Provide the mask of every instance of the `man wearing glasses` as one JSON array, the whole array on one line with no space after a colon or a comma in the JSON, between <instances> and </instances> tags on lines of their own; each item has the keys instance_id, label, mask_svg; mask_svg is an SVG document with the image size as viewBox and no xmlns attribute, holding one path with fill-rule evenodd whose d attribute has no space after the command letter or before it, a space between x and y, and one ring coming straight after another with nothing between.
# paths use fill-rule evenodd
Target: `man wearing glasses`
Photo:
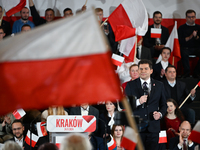
<instances>
[{"instance_id":1,"label":"man wearing glasses","mask_svg":"<svg viewBox=\"0 0 200 150\"><path fill-rule=\"evenodd\" d=\"M190 55L196 55L198 58L200 55L200 25L196 24L195 25L196 16L196 12L193 10L187 10L186 13L186 23L182 25L178 28L178 36L180 45L182 61L184 69L184 73L183 78L188 77L189 77L190 73L189 56ZM194 72L193 77L200 77L200 60L199 60L197 65L195 68Z\"/></svg>"}]
</instances>

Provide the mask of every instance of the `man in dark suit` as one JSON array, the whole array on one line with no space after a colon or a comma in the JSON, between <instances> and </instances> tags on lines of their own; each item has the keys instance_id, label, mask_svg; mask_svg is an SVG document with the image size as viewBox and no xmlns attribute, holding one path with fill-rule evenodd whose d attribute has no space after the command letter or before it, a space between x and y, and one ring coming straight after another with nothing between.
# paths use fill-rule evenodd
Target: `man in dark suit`
<instances>
[{"instance_id":1,"label":"man in dark suit","mask_svg":"<svg viewBox=\"0 0 200 150\"><path fill-rule=\"evenodd\" d=\"M152 60L151 56L151 52L149 48L142 46L143 38L144 37L141 37L137 44L137 52L136 57L139 59L145 59Z\"/></svg>"},{"instance_id":2,"label":"man in dark suit","mask_svg":"<svg viewBox=\"0 0 200 150\"><path fill-rule=\"evenodd\" d=\"M165 89L165 95L167 99L171 98L175 100L180 106L189 93L186 87L186 84L183 82L176 80L176 70L175 66L171 66L173 65L166 67L165 74L166 78L163 82ZM181 108L181 110L184 115L186 120L187 120L192 124L196 123L195 122L195 113L193 109L188 108L188 104L194 101L196 91L197 90L193 89L190 91L191 95L190 97L186 102Z\"/></svg>"},{"instance_id":3,"label":"man in dark suit","mask_svg":"<svg viewBox=\"0 0 200 150\"><path fill-rule=\"evenodd\" d=\"M98 131L98 125L99 111L95 108L92 106L87 105L89 104L84 104L79 107L74 107L70 108L70 110L69 114L72 115L92 115L96 117L96 131L94 132Z\"/></svg>"},{"instance_id":4,"label":"man in dark suit","mask_svg":"<svg viewBox=\"0 0 200 150\"><path fill-rule=\"evenodd\" d=\"M171 150L194 150L195 144L190 140L188 140L188 136L190 135L191 131L191 126L189 122L187 121L183 121L180 126L179 128L180 134L180 135L170 139L169 148Z\"/></svg>"},{"instance_id":5,"label":"man in dark suit","mask_svg":"<svg viewBox=\"0 0 200 150\"><path fill-rule=\"evenodd\" d=\"M153 70L152 77L153 78L160 81L166 78L165 75L165 69L168 68L166 67L170 65L168 61L169 57L170 57L171 49L168 47L163 47L161 50L161 52L162 60L158 63L153 66Z\"/></svg>"},{"instance_id":6,"label":"man in dark suit","mask_svg":"<svg viewBox=\"0 0 200 150\"><path fill-rule=\"evenodd\" d=\"M167 41L169 36L169 32L167 28L161 25L162 19L162 13L158 11L155 11L153 14L153 18L154 24L148 27L148 30L145 36L144 37L144 43L143 41L144 46L150 48L151 50L151 54L152 58L154 57L158 57L160 53L160 50L163 48ZM161 29L161 38L151 38L151 28L156 28Z\"/></svg>"},{"instance_id":7,"label":"man in dark suit","mask_svg":"<svg viewBox=\"0 0 200 150\"><path fill-rule=\"evenodd\" d=\"M146 125L141 124L142 130L140 131L140 135L142 140L145 147L145 149L152 150L156 150L158 145L159 136L160 128L160 120L165 114L167 109L166 100L164 93L164 87L162 83L153 79L150 78L150 74L151 75L153 71L152 66L152 62L144 59L140 61L138 65L139 67L139 78L132 81L128 82L126 88L125 87L125 92L127 96L133 96L137 97L135 102L136 104L136 108L134 111L134 115L137 115L141 117L146 124Z\"/></svg>"}]
</instances>

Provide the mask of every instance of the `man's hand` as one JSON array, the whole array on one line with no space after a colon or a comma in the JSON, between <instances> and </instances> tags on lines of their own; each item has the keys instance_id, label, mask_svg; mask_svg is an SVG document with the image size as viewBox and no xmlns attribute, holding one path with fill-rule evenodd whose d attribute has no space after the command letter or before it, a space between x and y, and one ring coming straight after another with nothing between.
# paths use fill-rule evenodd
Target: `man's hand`
<instances>
[{"instance_id":1,"label":"man's hand","mask_svg":"<svg viewBox=\"0 0 200 150\"><path fill-rule=\"evenodd\" d=\"M147 95L142 95L144 96L141 96L139 100L140 104L142 104L146 102L147 100Z\"/></svg>"},{"instance_id":2,"label":"man's hand","mask_svg":"<svg viewBox=\"0 0 200 150\"><path fill-rule=\"evenodd\" d=\"M34 6L34 4L32 0L29 0L29 5L30 7Z\"/></svg>"},{"instance_id":3,"label":"man's hand","mask_svg":"<svg viewBox=\"0 0 200 150\"><path fill-rule=\"evenodd\" d=\"M179 145L182 146L183 144L183 140L182 135L183 131L181 129L179 137Z\"/></svg>"},{"instance_id":4,"label":"man's hand","mask_svg":"<svg viewBox=\"0 0 200 150\"><path fill-rule=\"evenodd\" d=\"M2 127L4 127L6 124L5 119L2 123Z\"/></svg>"},{"instance_id":5,"label":"man's hand","mask_svg":"<svg viewBox=\"0 0 200 150\"><path fill-rule=\"evenodd\" d=\"M163 77L165 73L165 71L166 70L162 69L160 75Z\"/></svg>"},{"instance_id":6,"label":"man's hand","mask_svg":"<svg viewBox=\"0 0 200 150\"><path fill-rule=\"evenodd\" d=\"M5 115L4 119L7 124L11 124L11 120L10 117L6 116Z\"/></svg>"},{"instance_id":7,"label":"man's hand","mask_svg":"<svg viewBox=\"0 0 200 150\"><path fill-rule=\"evenodd\" d=\"M197 29L196 31L192 31L194 32L192 33L195 38L197 35Z\"/></svg>"},{"instance_id":8,"label":"man's hand","mask_svg":"<svg viewBox=\"0 0 200 150\"><path fill-rule=\"evenodd\" d=\"M190 92L192 97L194 97L196 92L195 88L194 90L193 88Z\"/></svg>"},{"instance_id":9,"label":"man's hand","mask_svg":"<svg viewBox=\"0 0 200 150\"><path fill-rule=\"evenodd\" d=\"M161 114L159 112L155 111L153 112L153 116L155 120L159 120L161 118Z\"/></svg>"},{"instance_id":10,"label":"man's hand","mask_svg":"<svg viewBox=\"0 0 200 150\"><path fill-rule=\"evenodd\" d=\"M87 9L86 5L83 5L81 9L83 11L85 11Z\"/></svg>"}]
</instances>

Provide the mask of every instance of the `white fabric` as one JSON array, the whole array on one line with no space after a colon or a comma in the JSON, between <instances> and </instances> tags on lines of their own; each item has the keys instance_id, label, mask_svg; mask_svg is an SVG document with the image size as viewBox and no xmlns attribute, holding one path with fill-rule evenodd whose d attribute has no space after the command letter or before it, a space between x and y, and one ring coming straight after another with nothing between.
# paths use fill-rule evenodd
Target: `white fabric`
<instances>
[{"instance_id":1,"label":"white fabric","mask_svg":"<svg viewBox=\"0 0 200 150\"><path fill-rule=\"evenodd\" d=\"M84 110L81 106L81 115L88 115L89 111L89 106L85 109Z\"/></svg>"},{"instance_id":2,"label":"white fabric","mask_svg":"<svg viewBox=\"0 0 200 150\"><path fill-rule=\"evenodd\" d=\"M102 54L108 51L108 48L105 43L106 40L102 37L105 37L99 27L99 24L93 11L94 10L89 10L74 17L69 18L65 19L61 19L36 28L30 31L25 33L17 34L13 37L8 38L0 42L0 62L5 61L33 60L50 59L62 58L66 57L90 55L95 54ZM63 34L64 31L67 34Z\"/></svg>"},{"instance_id":3,"label":"white fabric","mask_svg":"<svg viewBox=\"0 0 200 150\"><path fill-rule=\"evenodd\" d=\"M108 112L108 117L111 117L110 122L109 120L108 127L109 125L111 130L113 126L115 122L114 123L114 119L115 113L113 113L112 117Z\"/></svg>"},{"instance_id":4,"label":"white fabric","mask_svg":"<svg viewBox=\"0 0 200 150\"><path fill-rule=\"evenodd\" d=\"M2 0L2 4L6 12L10 10L12 8L18 5L20 1L21 0Z\"/></svg>"},{"instance_id":5,"label":"white fabric","mask_svg":"<svg viewBox=\"0 0 200 150\"><path fill-rule=\"evenodd\" d=\"M161 64L163 69L165 70L167 67L169 63L168 61L166 62L165 63L162 59Z\"/></svg>"},{"instance_id":6,"label":"white fabric","mask_svg":"<svg viewBox=\"0 0 200 150\"><path fill-rule=\"evenodd\" d=\"M22 148L23 146L23 138L20 139L22 140L18 140L15 136L14 138L16 143L19 144Z\"/></svg>"},{"instance_id":7,"label":"white fabric","mask_svg":"<svg viewBox=\"0 0 200 150\"><path fill-rule=\"evenodd\" d=\"M142 45L141 45L137 47L138 49L138 59L142 58L141 57L142 47Z\"/></svg>"},{"instance_id":8,"label":"white fabric","mask_svg":"<svg viewBox=\"0 0 200 150\"><path fill-rule=\"evenodd\" d=\"M127 138L131 141L135 143L137 143L137 138L138 134L134 131L135 130L130 127L128 125L125 129L124 135L123 136Z\"/></svg>"}]
</instances>

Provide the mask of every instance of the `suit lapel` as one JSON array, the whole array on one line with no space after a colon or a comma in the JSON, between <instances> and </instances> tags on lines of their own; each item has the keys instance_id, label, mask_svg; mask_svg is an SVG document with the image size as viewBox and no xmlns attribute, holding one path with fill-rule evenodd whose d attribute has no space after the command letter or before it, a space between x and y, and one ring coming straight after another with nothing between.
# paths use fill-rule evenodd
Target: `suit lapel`
<instances>
[{"instance_id":1,"label":"suit lapel","mask_svg":"<svg viewBox=\"0 0 200 150\"><path fill-rule=\"evenodd\" d=\"M151 79L151 86L150 97L154 94L155 90L156 83L155 85L155 80Z\"/></svg>"},{"instance_id":2,"label":"suit lapel","mask_svg":"<svg viewBox=\"0 0 200 150\"><path fill-rule=\"evenodd\" d=\"M176 88L177 92L176 90L177 94L177 100L179 100L181 96L180 90L181 92L180 88L181 90L181 86L177 80L176 81Z\"/></svg>"},{"instance_id":3,"label":"suit lapel","mask_svg":"<svg viewBox=\"0 0 200 150\"><path fill-rule=\"evenodd\" d=\"M142 88L140 78L136 79L137 84L136 82L137 86L137 88L136 88L138 91L139 95L144 95L144 92Z\"/></svg>"}]
</instances>

